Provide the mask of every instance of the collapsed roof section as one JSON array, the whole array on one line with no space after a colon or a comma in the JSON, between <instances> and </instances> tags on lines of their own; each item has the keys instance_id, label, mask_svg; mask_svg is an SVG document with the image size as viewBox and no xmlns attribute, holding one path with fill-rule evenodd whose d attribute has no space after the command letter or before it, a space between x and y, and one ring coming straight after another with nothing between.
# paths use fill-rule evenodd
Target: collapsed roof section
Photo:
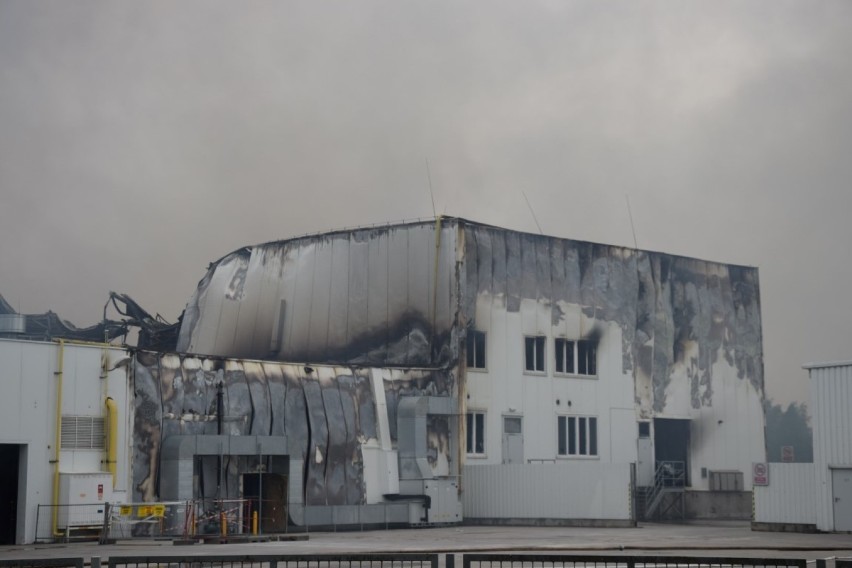
<instances>
[{"instance_id":1,"label":"collapsed roof section","mask_svg":"<svg viewBox=\"0 0 852 568\"><path fill-rule=\"evenodd\" d=\"M102 321L92 326L80 328L61 318L51 310L41 314L19 314L0 294L0 338L10 338L43 341L49 341L57 339L94 342L110 342L120 337L126 337L131 327L139 328L139 337L137 343L139 347L157 351L174 351L180 320L174 324L169 323L159 316L152 316L127 295L111 292L104 310L104 317ZM123 318L119 320L107 319L106 313L110 303Z\"/></svg>"}]
</instances>

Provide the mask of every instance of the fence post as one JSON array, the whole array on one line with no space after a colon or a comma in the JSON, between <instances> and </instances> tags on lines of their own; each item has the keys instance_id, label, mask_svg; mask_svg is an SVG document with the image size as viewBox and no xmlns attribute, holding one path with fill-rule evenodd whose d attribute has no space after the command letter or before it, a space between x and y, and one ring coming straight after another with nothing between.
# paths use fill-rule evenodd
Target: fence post
<instances>
[{"instance_id":1,"label":"fence post","mask_svg":"<svg viewBox=\"0 0 852 568\"><path fill-rule=\"evenodd\" d=\"M111 504L106 501L104 509L104 515L102 527L98 543L102 545L108 543L108 538L110 525L111 509ZM96 567L93 564L92 568L100 568ZM98 556L98 563L100 562L100 558ZM94 563L94 556L92 560Z\"/></svg>"},{"instance_id":2,"label":"fence post","mask_svg":"<svg viewBox=\"0 0 852 568\"><path fill-rule=\"evenodd\" d=\"M455 568L455 554L453 553L447 553L445 556L445 568Z\"/></svg>"},{"instance_id":3,"label":"fence post","mask_svg":"<svg viewBox=\"0 0 852 568\"><path fill-rule=\"evenodd\" d=\"M101 558L98 556L92 556L90 560L90 564L91 568L101 568Z\"/></svg>"}]
</instances>

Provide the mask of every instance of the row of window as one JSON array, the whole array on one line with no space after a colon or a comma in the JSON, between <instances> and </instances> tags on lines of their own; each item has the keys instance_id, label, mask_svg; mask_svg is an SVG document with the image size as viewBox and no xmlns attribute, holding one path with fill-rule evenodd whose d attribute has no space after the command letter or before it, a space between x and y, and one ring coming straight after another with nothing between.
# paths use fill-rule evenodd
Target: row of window
<instances>
[{"instance_id":1,"label":"row of window","mask_svg":"<svg viewBox=\"0 0 852 568\"><path fill-rule=\"evenodd\" d=\"M598 443L597 418L592 416L557 416L557 455L561 457L584 456L593 457L598 455ZM466 451L469 456L484 455L486 435L485 424L485 412L469 412L466 416ZM504 417L504 434L522 434L522 429L521 417Z\"/></svg>"},{"instance_id":2,"label":"row of window","mask_svg":"<svg viewBox=\"0 0 852 568\"><path fill-rule=\"evenodd\" d=\"M555 373L595 376L597 373L596 365L597 349L596 343L590 340L570 340L563 338L555 338L554 343L554 351ZM546 336L526 336L524 340L524 367L527 372L545 372L546 350ZM486 335L484 331L470 330L467 336L467 367L473 369L486 369Z\"/></svg>"}]
</instances>

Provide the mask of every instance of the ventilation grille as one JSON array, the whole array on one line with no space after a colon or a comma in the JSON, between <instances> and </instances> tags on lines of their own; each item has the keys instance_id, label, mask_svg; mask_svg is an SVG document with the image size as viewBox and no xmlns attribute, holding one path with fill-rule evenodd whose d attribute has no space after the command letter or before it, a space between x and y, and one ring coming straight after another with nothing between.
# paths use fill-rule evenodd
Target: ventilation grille
<instances>
[{"instance_id":1,"label":"ventilation grille","mask_svg":"<svg viewBox=\"0 0 852 568\"><path fill-rule=\"evenodd\" d=\"M105 423L104 418L100 417L86 416L63 416L61 420L61 445L62 449L94 449L101 450L105 448Z\"/></svg>"}]
</instances>

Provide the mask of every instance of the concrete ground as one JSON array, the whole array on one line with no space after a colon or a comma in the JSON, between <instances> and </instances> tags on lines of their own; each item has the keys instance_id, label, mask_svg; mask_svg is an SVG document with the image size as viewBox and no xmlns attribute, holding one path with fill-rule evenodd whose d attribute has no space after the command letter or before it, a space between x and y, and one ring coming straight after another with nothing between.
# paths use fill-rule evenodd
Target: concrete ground
<instances>
[{"instance_id":1,"label":"concrete ground","mask_svg":"<svg viewBox=\"0 0 852 568\"><path fill-rule=\"evenodd\" d=\"M852 535L752 532L747 522L710 522L684 525L644 523L635 528L488 527L468 526L356 532L312 533L307 541L175 546L167 541L134 542L124 541L111 545L80 543L49 545L21 545L0 547L0 558L6 559L95 556L105 559L111 556L155 556L176 555L185 556L265 554L331 554L379 552L470 552L474 551L615 554L795 558L815 559L830 557L852 557Z\"/></svg>"}]
</instances>

